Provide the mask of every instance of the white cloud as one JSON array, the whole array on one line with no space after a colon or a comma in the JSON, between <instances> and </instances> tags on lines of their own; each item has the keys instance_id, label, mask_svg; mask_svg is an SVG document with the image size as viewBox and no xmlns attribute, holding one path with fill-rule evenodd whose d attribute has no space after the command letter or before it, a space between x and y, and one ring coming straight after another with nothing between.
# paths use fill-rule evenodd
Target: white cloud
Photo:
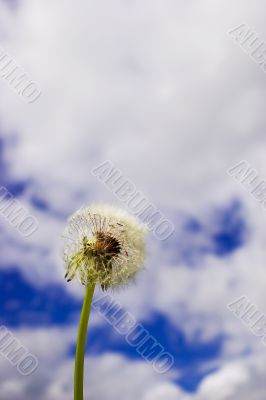
<instances>
[{"instance_id":1,"label":"white cloud","mask_svg":"<svg viewBox=\"0 0 266 400\"><path fill-rule=\"evenodd\" d=\"M185 265L170 266L163 249L152 238L146 272L139 279L138 286L116 296L140 319L149 318L152 310L161 311L182 328L191 341L197 330L201 330L201 340L208 340L220 332L228 335L223 354L216 362L222 369L204 381L200 390L208 390L226 381L227 398L232 397L244 381L251 387L252 370L241 366L223 366L234 356L236 363L242 362L242 351L247 347L253 351L256 365L260 363L256 357L261 351L257 340L226 309L227 303L242 295L247 295L263 312L266 306L265 289L265 213L254 199L226 174L227 168L244 158L260 172L262 179L266 176L265 148L264 83L266 78L261 69L229 38L228 30L245 22L259 33L262 40L266 38L264 19L265 7L259 1L226 3L221 0L205 0L189 2L139 0L134 2L120 0L91 2L67 0L63 3L57 0L25 0L13 13L0 3L1 46L7 50L42 87L43 94L36 104L26 105L2 80L0 99L1 131L3 135L18 135L16 145L6 153L10 179L32 179L32 183L22 199L40 222L40 230L25 242L6 223L1 240L3 265L20 264L26 278L38 286L52 281L61 282L63 274L58 242L64 223L55 213L68 214L85 202L95 200L118 202L90 173L90 169L106 159L111 159L151 200L171 215L174 211L203 216L208 221L208 210L215 206L227 204L238 195L245 205L244 213L251 235L248 244L229 257L221 259L211 256L203 258L201 268L189 270ZM144 367L148 376L141 394L145 400L162 396L182 397L170 383L156 385ZM51 395L58 399L69 396L69 384L64 378L69 366L58 367L58 382L48 387ZM20 386L15 386L16 378L12 377L2 386L7 399L19 397ZM32 207L29 200L33 194L45 200L54 213L43 213ZM122 394L107 377L111 397ZM136 382L144 383L137 373L129 391L138 389ZM121 368L125 361L119 357L111 360ZM80 290L69 285L69 289L79 296ZM131 375L131 365L123 373ZM230 380L229 369L236 378ZM53 355L47 352L47 363ZM259 390L266 390L260 382ZM256 400L255 393L250 398Z\"/></svg>"}]
</instances>

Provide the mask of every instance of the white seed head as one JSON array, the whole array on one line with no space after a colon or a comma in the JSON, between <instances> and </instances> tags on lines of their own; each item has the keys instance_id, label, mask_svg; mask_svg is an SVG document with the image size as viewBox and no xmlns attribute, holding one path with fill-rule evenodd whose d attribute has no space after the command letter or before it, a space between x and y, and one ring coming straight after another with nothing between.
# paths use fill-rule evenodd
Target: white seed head
<instances>
[{"instance_id":1,"label":"white seed head","mask_svg":"<svg viewBox=\"0 0 266 400\"><path fill-rule=\"evenodd\" d=\"M93 205L89 207L82 208L73 214L70 218L65 229L63 236L65 240L64 249L64 259L66 267L66 273L65 277L69 281L76 277L86 286L90 286L100 284L103 290L116 287L127 284L143 267L145 252L145 235L146 229L133 217L121 210L107 205Z\"/></svg>"}]
</instances>

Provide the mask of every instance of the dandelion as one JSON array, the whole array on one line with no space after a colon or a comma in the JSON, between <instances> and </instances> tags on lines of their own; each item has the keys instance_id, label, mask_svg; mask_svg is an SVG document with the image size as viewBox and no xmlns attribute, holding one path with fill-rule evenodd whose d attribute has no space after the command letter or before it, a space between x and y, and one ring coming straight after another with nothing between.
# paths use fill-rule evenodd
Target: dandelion
<instances>
[{"instance_id":1,"label":"dandelion","mask_svg":"<svg viewBox=\"0 0 266 400\"><path fill-rule=\"evenodd\" d=\"M96 285L99 285L103 290L114 289L118 287L124 286L134 279L136 275L143 267L145 252L145 228L139 224L137 220L123 211L116 208L105 205L93 205L90 207L82 208L72 215L69 220L63 235L66 241L64 248L64 258L66 269L65 279L69 282L76 277L86 288L84 302L81 314L79 331L77 340L75 370L74 389L74 400L83 400L84 351L85 351L87 327L89 318L92 299Z\"/></svg>"}]
</instances>

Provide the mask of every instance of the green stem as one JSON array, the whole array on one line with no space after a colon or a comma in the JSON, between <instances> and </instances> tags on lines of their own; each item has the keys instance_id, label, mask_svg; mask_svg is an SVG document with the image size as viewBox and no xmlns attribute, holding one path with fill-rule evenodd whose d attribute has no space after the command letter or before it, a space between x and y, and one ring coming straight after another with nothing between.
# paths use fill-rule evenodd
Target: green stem
<instances>
[{"instance_id":1,"label":"green stem","mask_svg":"<svg viewBox=\"0 0 266 400\"><path fill-rule=\"evenodd\" d=\"M90 314L92 300L94 292L95 286L87 287L86 290L82 310L81 314L78 334L76 348L75 370L74 379L74 400L83 400L83 387L84 365L84 357L86 342L87 330L88 322Z\"/></svg>"}]
</instances>

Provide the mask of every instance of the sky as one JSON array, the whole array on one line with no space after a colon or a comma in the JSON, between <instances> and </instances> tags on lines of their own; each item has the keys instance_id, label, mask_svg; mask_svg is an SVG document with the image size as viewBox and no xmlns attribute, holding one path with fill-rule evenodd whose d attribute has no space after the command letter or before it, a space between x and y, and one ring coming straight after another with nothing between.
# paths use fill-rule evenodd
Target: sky
<instances>
[{"instance_id":1,"label":"sky","mask_svg":"<svg viewBox=\"0 0 266 400\"><path fill-rule=\"evenodd\" d=\"M112 293L113 298L143 326L173 357L174 363L170 371L161 375L93 308L91 316L86 353L85 399L96 400L214 400L265 400L266 386L264 375L266 348L258 336L226 306L244 296L256 307L259 316L266 313L265 283L266 279L266 209L253 192L255 183L266 181L266 128L265 109L266 75L257 53L252 55L255 43L241 44L250 32L256 32L257 45L266 41L265 15L266 6L262 1L182 0L45 0L0 0L0 49L28 74L42 92L35 102L29 103L2 77L0 57L0 182L38 222L37 230L28 237L24 236L0 213L0 294L0 325L5 327L38 358L38 369L25 377L0 353L0 387L2 400L68 400L73 399L73 375L75 343L84 288L77 282L66 283L62 252L62 233L70 215L82 206L100 202L127 208L117 195L91 172L108 159L174 225L175 231L167 240L159 240L151 230L148 235L145 269L128 288ZM257 177L240 182L252 169ZM235 172L228 173L236 165L245 165ZM98 289L95 297L103 296Z\"/></svg>"}]
</instances>

